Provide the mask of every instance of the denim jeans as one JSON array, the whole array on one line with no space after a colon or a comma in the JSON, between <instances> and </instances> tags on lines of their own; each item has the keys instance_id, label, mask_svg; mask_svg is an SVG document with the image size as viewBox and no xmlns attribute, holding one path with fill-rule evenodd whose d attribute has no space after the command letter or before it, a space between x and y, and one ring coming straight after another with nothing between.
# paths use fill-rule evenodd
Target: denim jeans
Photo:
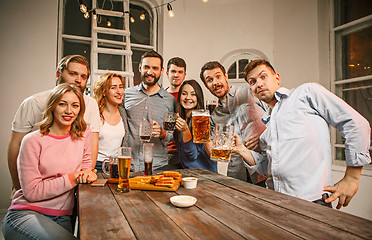
<instances>
[{"instance_id":1,"label":"denim jeans","mask_svg":"<svg viewBox=\"0 0 372 240\"><path fill-rule=\"evenodd\" d=\"M39 213L35 211L29 210L9 210L4 218L2 222L2 229L5 240L12 239L22 240L31 239L76 239L72 233L72 229L71 220L70 216L50 216Z\"/></svg>"}]
</instances>

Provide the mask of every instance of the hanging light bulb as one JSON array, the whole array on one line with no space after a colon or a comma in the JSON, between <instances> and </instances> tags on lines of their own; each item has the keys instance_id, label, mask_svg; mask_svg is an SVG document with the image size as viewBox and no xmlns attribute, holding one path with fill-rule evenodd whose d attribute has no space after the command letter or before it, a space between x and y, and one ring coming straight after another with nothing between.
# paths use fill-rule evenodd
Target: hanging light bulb
<instances>
[{"instance_id":1,"label":"hanging light bulb","mask_svg":"<svg viewBox=\"0 0 372 240\"><path fill-rule=\"evenodd\" d=\"M108 17L107 20L107 26L110 27L111 25L111 23Z\"/></svg>"},{"instance_id":2,"label":"hanging light bulb","mask_svg":"<svg viewBox=\"0 0 372 240\"><path fill-rule=\"evenodd\" d=\"M144 13L140 15L140 20L143 20L141 21L145 20L145 13Z\"/></svg>"},{"instance_id":3,"label":"hanging light bulb","mask_svg":"<svg viewBox=\"0 0 372 240\"><path fill-rule=\"evenodd\" d=\"M96 10L94 9L93 8L92 13L93 19L96 20L97 18Z\"/></svg>"},{"instance_id":4,"label":"hanging light bulb","mask_svg":"<svg viewBox=\"0 0 372 240\"><path fill-rule=\"evenodd\" d=\"M170 18L174 17L174 13L173 13L171 4L169 3L167 5L168 13L169 17L172 17Z\"/></svg>"},{"instance_id":5,"label":"hanging light bulb","mask_svg":"<svg viewBox=\"0 0 372 240\"><path fill-rule=\"evenodd\" d=\"M80 7L80 11L83 13L86 13L87 11L87 7L84 5L82 0L79 0Z\"/></svg>"},{"instance_id":6,"label":"hanging light bulb","mask_svg":"<svg viewBox=\"0 0 372 240\"><path fill-rule=\"evenodd\" d=\"M201 0L205 3L209 1L207 0Z\"/></svg>"},{"instance_id":7,"label":"hanging light bulb","mask_svg":"<svg viewBox=\"0 0 372 240\"><path fill-rule=\"evenodd\" d=\"M130 20L132 24L133 22L134 24L135 20L131 14L130 15Z\"/></svg>"},{"instance_id":8,"label":"hanging light bulb","mask_svg":"<svg viewBox=\"0 0 372 240\"><path fill-rule=\"evenodd\" d=\"M84 14L84 18L88 19L90 17L89 12L85 12Z\"/></svg>"}]
</instances>

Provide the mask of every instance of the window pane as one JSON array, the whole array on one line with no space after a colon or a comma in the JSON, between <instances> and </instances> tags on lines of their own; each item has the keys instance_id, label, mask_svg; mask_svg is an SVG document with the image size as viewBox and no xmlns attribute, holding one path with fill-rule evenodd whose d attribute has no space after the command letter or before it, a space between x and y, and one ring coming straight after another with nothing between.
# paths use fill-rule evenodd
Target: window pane
<instances>
[{"instance_id":1,"label":"window pane","mask_svg":"<svg viewBox=\"0 0 372 240\"><path fill-rule=\"evenodd\" d=\"M342 41L341 52L336 52L336 54L342 54L342 71L342 76L339 76L337 80L344 79L359 77L363 76L372 75L372 27L368 27L359 31L346 35L342 37ZM340 32L336 35L341 34ZM335 47L338 49L338 46ZM338 44L338 42L335 43Z\"/></svg>"},{"instance_id":2,"label":"window pane","mask_svg":"<svg viewBox=\"0 0 372 240\"><path fill-rule=\"evenodd\" d=\"M342 86L342 97L348 104L359 112L362 116L368 120L370 125L372 126L372 80L367 80L369 81L364 81L360 82L344 84ZM343 144L344 140L341 135L342 134L337 133L337 144ZM371 140L372 143L372 137Z\"/></svg>"},{"instance_id":3,"label":"window pane","mask_svg":"<svg viewBox=\"0 0 372 240\"><path fill-rule=\"evenodd\" d=\"M131 38L131 42L137 44L151 45L152 43L152 38L151 40L152 33L150 29L152 29L152 16L150 16L148 11L141 7L136 5L130 4L130 13L132 17L133 17L135 21L130 23ZM141 21L140 17L143 13L145 18Z\"/></svg>"},{"instance_id":4,"label":"window pane","mask_svg":"<svg viewBox=\"0 0 372 240\"><path fill-rule=\"evenodd\" d=\"M245 67L249 62L249 60L247 59L242 59L240 60L239 61L239 77L240 79L244 79L244 75L243 71Z\"/></svg>"},{"instance_id":5,"label":"window pane","mask_svg":"<svg viewBox=\"0 0 372 240\"><path fill-rule=\"evenodd\" d=\"M74 1L64 1L64 17L63 32L64 34L89 37L91 36L91 17L87 19L84 18L83 14L80 10L79 3L80 2L76 0ZM91 9L91 1L84 1L84 4L88 7L86 8Z\"/></svg>"},{"instance_id":6,"label":"window pane","mask_svg":"<svg viewBox=\"0 0 372 240\"><path fill-rule=\"evenodd\" d=\"M86 42L74 40L64 39L63 42L63 56L70 55L81 55L87 58L89 62L90 58L90 54L91 50L90 42Z\"/></svg>"},{"instance_id":7,"label":"window pane","mask_svg":"<svg viewBox=\"0 0 372 240\"><path fill-rule=\"evenodd\" d=\"M132 49L133 53L132 58L134 77L134 85L137 85L141 83L142 82L139 71L139 65L141 57L147 50L137 49Z\"/></svg>"},{"instance_id":8,"label":"window pane","mask_svg":"<svg viewBox=\"0 0 372 240\"><path fill-rule=\"evenodd\" d=\"M335 0L335 26L343 25L344 24L372 14L372 1L370 0Z\"/></svg>"},{"instance_id":9,"label":"window pane","mask_svg":"<svg viewBox=\"0 0 372 240\"><path fill-rule=\"evenodd\" d=\"M228 72L228 79L235 79L237 78L236 69L236 62L235 62L229 67Z\"/></svg>"}]
</instances>

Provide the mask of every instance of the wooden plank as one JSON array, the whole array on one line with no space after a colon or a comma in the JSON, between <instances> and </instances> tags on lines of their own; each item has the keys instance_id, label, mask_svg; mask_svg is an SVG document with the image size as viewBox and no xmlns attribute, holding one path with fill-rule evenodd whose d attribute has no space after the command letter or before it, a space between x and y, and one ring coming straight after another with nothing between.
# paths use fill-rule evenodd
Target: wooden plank
<instances>
[{"instance_id":1,"label":"wooden plank","mask_svg":"<svg viewBox=\"0 0 372 240\"><path fill-rule=\"evenodd\" d=\"M274 225L282 229L302 238L309 239L323 238L326 237L332 239L357 239L357 237L347 232L341 231L327 224L320 222L308 217L294 212L276 205L271 204L236 190L228 188L215 182L205 179L199 175L200 184L197 189L206 195L213 195L242 209L248 213L246 214L251 214L262 220ZM324 206L317 205L313 203L307 203L316 207L324 208ZM189 190L185 189L177 192L186 194Z\"/></svg>"},{"instance_id":2,"label":"wooden plank","mask_svg":"<svg viewBox=\"0 0 372 240\"><path fill-rule=\"evenodd\" d=\"M220 222L199 209L196 205L188 208L180 208L173 206L170 202L169 198L178 194L173 193L165 192L146 191L146 195L164 212L192 239L233 239L237 240L240 239L244 239L243 237Z\"/></svg>"},{"instance_id":3,"label":"wooden plank","mask_svg":"<svg viewBox=\"0 0 372 240\"><path fill-rule=\"evenodd\" d=\"M201 177L205 177L220 184L222 184L231 188L245 193L268 204L272 204L304 216L327 225L333 228L340 230L342 232L350 233L358 237L368 239L372 239L372 221L355 216L339 211L310 203L307 201L290 196L266 189L255 186L236 179L230 178L224 176L200 169L191 172L189 171L184 171L184 174L193 174Z\"/></svg>"},{"instance_id":4,"label":"wooden plank","mask_svg":"<svg viewBox=\"0 0 372 240\"><path fill-rule=\"evenodd\" d=\"M136 239L122 212L107 185L104 187L92 187L87 184L80 184L78 194L79 207L78 211L79 217L79 231L80 239L132 239Z\"/></svg>"},{"instance_id":5,"label":"wooden plank","mask_svg":"<svg viewBox=\"0 0 372 240\"><path fill-rule=\"evenodd\" d=\"M170 218L149 199L143 191L139 190L132 190L127 193L120 193L114 192L115 197L120 207L131 227L137 239L190 239ZM116 184L109 184L111 189L116 189Z\"/></svg>"}]
</instances>

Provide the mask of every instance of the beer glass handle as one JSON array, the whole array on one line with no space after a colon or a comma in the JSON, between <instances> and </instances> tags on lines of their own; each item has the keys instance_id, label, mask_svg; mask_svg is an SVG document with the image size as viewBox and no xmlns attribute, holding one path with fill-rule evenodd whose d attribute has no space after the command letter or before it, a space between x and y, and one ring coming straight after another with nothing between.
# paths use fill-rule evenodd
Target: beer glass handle
<instances>
[{"instance_id":1,"label":"beer glass handle","mask_svg":"<svg viewBox=\"0 0 372 240\"><path fill-rule=\"evenodd\" d=\"M102 163L102 171L103 171L105 175L110 176L109 170L108 172L106 169L105 164L108 163L109 163L109 159L105 159Z\"/></svg>"}]
</instances>

